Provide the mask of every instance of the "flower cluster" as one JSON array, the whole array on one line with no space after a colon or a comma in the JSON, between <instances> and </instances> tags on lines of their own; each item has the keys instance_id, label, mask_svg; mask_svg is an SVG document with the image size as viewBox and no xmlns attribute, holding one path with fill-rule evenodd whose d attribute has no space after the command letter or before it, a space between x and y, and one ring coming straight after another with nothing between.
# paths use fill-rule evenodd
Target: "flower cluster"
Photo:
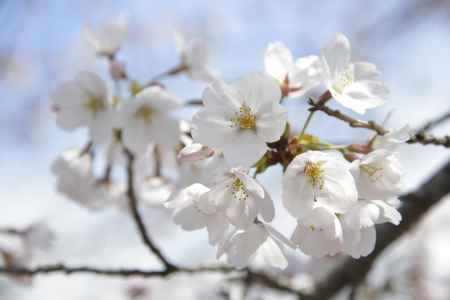
<instances>
[{"instance_id":1,"label":"flower cluster","mask_svg":"<svg viewBox=\"0 0 450 300\"><path fill-rule=\"evenodd\" d=\"M256 257L275 267L284 268L288 265L286 248L299 249L304 253L316 257L346 253L355 258L369 255L374 248L376 239L375 224L388 222L398 225L402 218L395 206L396 198L401 192L402 169L395 152L396 146L408 139L408 128L374 136L364 144L332 145L306 132L314 109L299 134L291 129L283 99L300 97L322 87L325 91L315 104L321 107L333 99L343 106L360 114L385 103L387 89L378 78L379 72L373 63L351 61L349 40L339 33L324 47L319 55L309 55L295 60L290 50L280 42L270 43L264 57L265 73L250 73L233 83L224 82L208 65L208 53L204 41L177 39L182 54L179 64L144 85L130 79L116 55L126 32L126 25L120 21L95 34L90 29L89 38L97 53L109 59L112 80L129 81L130 91L128 98L110 94L103 80L92 72L82 72L72 81L61 85L52 97L58 124L65 130L87 127L91 143L84 150L72 150L63 154L53 165L59 191L88 208L100 208L112 203L121 203L130 188L137 190L139 201L144 197L140 192L150 177L161 177L172 186L164 204L171 212L174 222L189 231L206 228L210 244L217 247L217 258L224 256L233 265L241 269ZM202 107L195 112L190 123L178 121L173 114L184 103L161 83L162 78L179 74L208 83L202 95ZM277 162L283 166L281 199L272 198L268 191L255 177ZM282 201L284 207L298 223L288 239L270 224L276 216L275 201ZM123 158L131 155L135 158L133 168L139 175L130 183L112 183L111 167L123 164ZM161 173L161 164L168 153L176 154L178 179ZM93 169L94 153L107 147L105 172L99 179ZM153 160L154 173L149 175L144 160Z\"/></svg>"}]
</instances>

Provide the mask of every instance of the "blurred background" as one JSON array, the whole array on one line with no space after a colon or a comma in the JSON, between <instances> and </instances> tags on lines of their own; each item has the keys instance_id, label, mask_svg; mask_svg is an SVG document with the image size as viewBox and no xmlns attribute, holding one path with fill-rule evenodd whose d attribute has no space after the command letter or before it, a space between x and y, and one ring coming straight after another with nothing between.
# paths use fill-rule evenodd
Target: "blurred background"
<instances>
[{"instance_id":1,"label":"blurred background","mask_svg":"<svg viewBox=\"0 0 450 300\"><path fill-rule=\"evenodd\" d=\"M211 65L226 79L232 80L254 71L262 71L264 52L269 42L282 41L292 49L295 57L316 53L337 32L344 32L352 42L353 59L374 62L382 72L382 77L391 91L389 101L384 107L370 111L364 118L382 121L390 110L395 111L387 127L395 128L408 124L414 128L450 109L449 71L450 61L450 0L348 1L211 1L116 1L0 0L0 226L15 227L43 221L55 232L54 246L36 257L32 264L63 262L73 265L156 268L156 263L141 243L129 216L121 210L113 209L92 213L56 193L50 166L58 154L69 147L82 147L86 140L86 132L67 133L57 127L50 108L49 96L59 83L71 79L79 70L92 70L108 80L108 66L106 60L97 58L85 39L82 27L86 24L98 25L122 13L128 16L129 35L119 55L133 78L144 81L180 62L173 36L173 30L181 30L192 36L207 39L211 52ZM443 201L414 230L386 252L371 275L366 292L376 299L450 299L450 202ZM0 276L0 299L94 299L198 299L219 297L220 279L214 276L176 277L168 281L131 279L125 280L79 275L74 276L54 275L35 278L30 287ZM203 263L214 259L214 249L209 248L205 232L184 232L174 226L163 210L148 206L145 211L146 222L156 241L175 262L186 264ZM433 146L403 145L399 156L405 167L406 190L414 189L450 157L450 150ZM347 142L361 142L370 137L366 131L350 129L333 119L318 117L313 120L309 131L332 141ZM204 84L191 81L183 76L164 81L167 87L185 100L200 97ZM293 258L296 273L311 272L319 277L335 263L330 260L311 261L300 255ZM298 129L305 118L307 105L304 100L288 100L289 118ZM280 194L279 177L281 170L274 168L260 177L278 203ZM288 236L293 228L293 220L285 221L281 206L277 205L278 218L274 224ZM450 124L446 123L433 132L438 135L450 132ZM193 111L187 110L180 116L188 121Z\"/></svg>"}]
</instances>

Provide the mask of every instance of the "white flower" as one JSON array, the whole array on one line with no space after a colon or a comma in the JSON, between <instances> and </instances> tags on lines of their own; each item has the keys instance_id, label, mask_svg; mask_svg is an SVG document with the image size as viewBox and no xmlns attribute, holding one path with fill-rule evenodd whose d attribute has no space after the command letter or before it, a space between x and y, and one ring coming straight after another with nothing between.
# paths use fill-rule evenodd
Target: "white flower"
<instances>
[{"instance_id":1,"label":"white flower","mask_svg":"<svg viewBox=\"0 0 450 300\"><path fill-rule=\"evenodd\" d=\"M96 179L92 172L92 162L89 155L82 155L78 149L74 149L66 151L54 161L51 168L53 173L57 178L57 191L84 207L93 210L99 209L117 203L124 197L125 187L107 182L101 182Z\"/></svg>"},{"instance_id":2,"label":"white flower","mask_svg":"<svg viewBox=\"0 0 450 300\"><path fill-rule=\"evenodd\" d=\"M173 146L178 142L179 134L179 128L177 120L169 114L180 106L180 102L176 96L158 86L151 86L138 93L135 98L129 100L124 103L121 109L121 124L123 132L122 138L125 146L136 154L144 153L152 142L160 145Z\"/></svg>"},{"instance_id":3,"label":"white flower","mask_svg":"<svg viewBox=\"0 0 450 300\"><path fill-rule=\"evenodd\" d=\"M183 35L176 33L175 38L176 44L181 53L182 59L180 67L180 70L184 71L190 78L196 80L200 80L208 82L212 80L217 77L216 72L210 68L209 63L210 55L209 51L208 46L204 40L198 39L194 39L187 41Z\"/></svg>"},{"instance_id":4,"label":"white flower","mask_svg":"<svg viewBox=\"0 0 450 300\"><path fill-rule=\"evenodd\" d=\"M240 227L246 227L253 223L256 217L260 214L266 222L271 222L275 214L272 200L267 192L255 179L248 175L246 170L241 168L233 168L223 176L222 181L211 187L210 196L224 212L231 224Z\"/></svg>"},{"instance_id":5,"label":"white flower","mask_svg":"<svg viewBox=\"0 0 450 300\"><path fill-rule=\"evenodd\" d=\"M95 29L90 26L86 26L85 29L87 41L89 42L94 49L98 55L113 56L119 49L121 45L126 37L128 28L127 19L125 15L120 15L115 18L110 20L99 28Z\"/></svg>"},{"instance_id":6,"label":"white flower","mask_svg":"<svg viewBox=\"0 0 450 300\"><path fill-rule=\"evenodd\" d=\"M266 73L275 78L279 83L282 90L283 96L299 97L321 82L321 65L318 57L313 55L299 58L295 61L291 52L283 43L279 42L269 44L266 51L264 60Z\"/></svg>"},{"instance_id":7,"label":"white flower","mask_svg":"<svg viewBox=\"0 0 450 300\"><path fill-rule=\"evenodd\" d=\"M88 127L91 140L95 143L100 143L110 138L112 133L113 115L112 109L108 98L106 85L99 76L90 72L84 71L77 74L74 81L68 82L59 86L52 95L53 109L57 116L57 123L62 129L70 131L82 127Z\"/></svg>"},{"instance_id":8,"label":"white flower","mask_svg":"<svg viewBox=\"0 0 450 300\"><path fill-rule=\"evenodd\" d=\"M344 236L343 251L355 258L364 257L370 254L374 250L376 239L376 234L375 225L377 224L389 222L395 225L398 225L402 219L400 214L396 209L385 202L380 200L368 200L370 201L360 200L357 205L348 212L342 216L342 221Z\"/></svg>"},{"instance_id":9,"label":"white flower","mask_svg":"<svg viewBox=\"0 0 450 300\"><path fill-rule=\"evenodd\" d=\"M327 208L336 213L345 213L357 200L357 192L354 180L349 170L351 165L345 161L340 153L332 152L309 151L295 157L293 161L289 164L283 178L283 190L282 199L284 205L291 215L298 219L302 218L309 214L314 207L318 204Z\"/></svg>"},{"instance_id":10,"label":"white flower","mask_svg":"<svg viewBox=\"0 0 450 300\"><path fill-rule=\"evenodd\" d=\"M321 59L324 70L323 74L325 83L334 98L344 106L361 114L364 114L366 110L377 107L383 104L388 91L382 82L377 80L379 73L375 65L365 62L358 62L352 63L350 57L350 44L347 38L342 34L338 33L331 42L322 49L321 54Z\"/></svg>"},{"instance_id":11,"label":"white flower","mask_svg":"<svg viewBox=\"0 0 450 300\"><path fill-rule=\"evenodd\" d=\"M183 188L194 183L200 183L207 186L211 186L216 184L222 181L224 175L230 169L226 162L223 156L219 151L215 151L213 155L204 159L195 161L181 161L179 167L179 176L177 185L179 188Z\"/></svg>"},{"instance_id":12,"label":"white flower","mask_svg":"<svg viewBox=\"0 0 450 300\"><path fill-rule=\"evenodd\" d=\"M404 143L410 139L412 131L408 124L403 127L395 130L391 130L387 133L383 135L377 135L374 139L371 146L375 149L384 149L392 151L400 144Z\"/></svg>"},{"instance_id":13,"label":"white flower","mask_svg":"<svg viewBox=\"0 0 450 300\"><path fill-rule=\"evenodd\" d=\"M197 112L193 118L193 128L192 135L196 141L209 147L221 149L230 165L235 166L240 165L245 167L253 165L263 156L267 149L266 143L278 141L285 128L287 116L286 110L279 103L281 96L280 89L274 79L266 75L256 73L245 78L232 85L228 85L221 81L213 81L205 90L203 94L203 101L205 108Z\"/></svg>"},{"instance_id":14,"label":"white flower","mask_svg":"<svg viewBox=\"0 0 450 300\"><path fill-rule=\"evenodd\" d=\"M217 253L217 258L219 258L223 255L226 254L228 262L237 268L244 268L257 256L269 265L277 268L284 269L287 267L288 263L284 252L285 246L293 247L289 240L269 225L258 222L254 223L244 230L240 229L233 232L224 240L219 245Z\"/></svg>"},{"instance_id":15,"label":"white flower","mask_svg":"<svg viewBox=\"0 0 450 300\"><path fill-rule=\"evenodd\" d=\"M208 232L210 244L215 245L221 240L222 240L227 231L229 223L223 213L218 208L209 193L210 189L200 184L194 184L184 189L171 201L166 202L166 207L173 210L173 218L175 223L179 225L185 230L191 231L206 228Z\"/></svg>"},{"instance_id":16,"label":"white flower","mask_svg":"<svg viewBox=\"0 0 450 300\"><path fill-rule=\"evenodd\" d=\"M343 235L341 223L333 211L331 211L325 207L318 206L311 210L310 213L298 221L298 224L291 238L292 242L298 245L301 250L306 254L315 257L322 257L326 255L334 255L341 252Z\"/></svg>"},{"instance_id":17,"label":"white flower","mask_svg":"<svg viewBox=\"0 0 450 300\"><path fill-rule=\"evenodd\" d=\"M193 143L189 145L187 145L182 149L180 151L177 156L178 160L181 162L196 161L203 160L207 158L212 156L214 154L214 150L206 146L202 145L198 143Z\"/></svg>"},{"instance_id":18,"label":"white flower","mask_svg":"<svg viewBox=\"0 0 450 300\"><path fill-rule=\"evenodd\" d=\"M385 199L394 197L400 194L402 190L402 179L403 173L401 165L395 154L387 150L381 149L373 151L357 160L352 163L353 169L352 169L357 186L360 198L368 200L375 199Z\"/></svg>"}]
</instances>

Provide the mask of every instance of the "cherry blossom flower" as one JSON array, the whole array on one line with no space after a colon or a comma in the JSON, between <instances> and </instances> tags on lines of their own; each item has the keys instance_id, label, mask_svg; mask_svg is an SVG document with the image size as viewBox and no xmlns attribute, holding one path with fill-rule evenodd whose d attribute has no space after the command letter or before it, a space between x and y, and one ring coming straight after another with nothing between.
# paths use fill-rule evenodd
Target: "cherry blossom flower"
<instances>
[{"instance_id":1,"label":"cherry blossom flower","mask_svg":"<svg viewBox=\"0 0 450 300\"><path fill-rule=\"evenodd\" d=\"M108 98L106 85L100 77L93 73L85 71L76 74L74 81L68 82L58 87L52 96L53 104L53 109L56 114L58 124L62 129L70 131L82 127L88 127L90 138L95 143L101 143L110 138L112 133L113 119L113 112Z\"/></svg>"},{"instance_id":2,"label":"cherry blossom flower","mask_svg":"<svg viewBox=\"0 0 450 300\"><path fill-rule=\"evenodd\" d=\"M396 149L398 145L406 142L411 136L412 131L409 125L407 125L395 130L391 130L387 133L383 135L377 135L373 140L371 144L374 149L384 149L392 151Z\"/></svg>"},{"instance_id":3,"label":"cherry blossom flower","mask_svg":"<svg viewBox=\"0 0 450 300\"><path fill-rule=\"evenodd\" d=\"M322 257L326 255L334 255L340 252L342 247L343 237L342 225L334 212L325 207L320 206L316 206L304 217L298 221L298 224L291 238L292 242L297 245L306 254L315 257Z\"/></svg>"},{"instance_id":4,"label":"cherry blossom flower","mask_svg":"<svg viewBox=\"0 0 450 300\"><path fill-rule=\"evenodd\" d=\"M92 172L92 162L89 155L81 155L80 149L72 149L66 151L54 161L51 168L53 173L57 178L56 186L58 191L85 208L95 210L121 202L125 194L125 187L109 182L103 182L96 179Z\"/></svg>"},{"instance_id":5,"label":"cherry blossom flower","mask_svg":"<svg viewBox=\"0 0 450 300\"><path fill-rule=\"evenodd\" d=\"M395 225L399 224L401 220L401 215L396 209L385 202L380 200L362 200L342 217L343 232L344 234L343 251L355 258L358 258L368 256L374 249L376 241L376 234L375 225L377 224L389 222Z\"/></svg>"},{"instance_id":6,"label":"cherry blossom flower","mask_svg":"<svg viewBox=\"0 0 450 300\"><path fill-rule=\"evenodd\" d=\"M354 180L350 170L351 165L345 161L340 153L334 152L308 151L295 157L293 161L289 164L283 177L283 192L282 199L285 207L291 215L298 219L300 219L308 215L318 203L335 213L345 213L357 200L357 192Z\"/></svg>"},{"instance_id":7,"label":"cherry blossom flower","mask_svg":"<svg viewBox=\"0 0 450 300\"><path fill-rule=\"evenodd\" d=\"M266 51L264 60L266 73L275 78L278 82L281 88L283 96L296 97L300 97L309 90L321 83L321 67L319 58L314 55L298 58L295 62L291 51L283 43L279 42L269 44Z\"/></svg>"},{"instance_id":8,"label":"cherry blossom flower","mask_svg":"<svg viewBox=\"0 0 450 300\"><path fill-rule=\"evenodd\" d=\"M248 175L248 171L242 168L233 168L224 174L221 181L211 187L210 196L224 212L230 223L239 227L246 227L253 223L256 217L259 215L266 221L271 222L274 216L274 206L271 197L263 187L255 179Z\"/></svg>"},{"instance_id":9,"label":"cherry blossom flower","mask_svg":"<svg viewBox=\"0 0 450 300\"><path fill-rule=\"evenodd\" d=\"M240 165L246 167L255 163L263 156L267 149L266 143L278 141L285 128L287 115L286 111L279 103L281 92L275 80L266 75L255 73L231 85L218 80L211 83L205 90L203 94L203 101L205 108L197 112L193 118L193 129L192 134L195 141L210 147L221 149L230 165L235 166Z\"/></svg>"},{"instance_id":10,"label":"cherry blossom flower","mask_svg":"<svg viewBox=\"0 0 450 300\"><path fill-rule=\"evenodd\" d=\"M221 182L224 175L230 169L224 158L222 153L215 151L213 155L200 160L188 161L179 161L179 178L177 184L178 188L183 188L194 183L200 183L207 186L211 186Z\"/></svg>"},{"instance_id":11,"label":"cherry blossom flower","mask_svg":"<svg viewBox=\"0 0 450 300\"><path fill-rule=\"evenodd\" d=\"M383 149L379 149L373 151L357 160L352 163L352 169L357 186L360 198L368 200L373 199L385 199L394 197L400 194L402 190L402 181L403 173L401 164L393 152Z\"/></svg>"},{"instance_id":12,"label":"cherry blossom flower","mask_svg":"<svg viewBox=\"0 0 450 300\"><path fill-rule=\"evenodd\" d=\"M110 56L114 56L121 46L127 35L128 27L127 19L125 15L120 15L108 21L108 22L98 28L94 28L91 26L86 26L85 31L87 40L94 49L98 55Z\"/></svg>"},{"instance_id":13,"label":"cherry blossom flower","mask_svg":"<svg viewBox=\"0 0 450 300\"><path fill-rule=\"evenodd\" d=\"M219 244L217 252L217 259L226 254L228 262L237 268L244 268L257 257L264 261L268 265L282 269L286 268L288 264L285 253L285 246L293 247L292 243L272 227L270 225L257 222L244 229L239 229L232 232Z\"/></svg>"},{"instance_id":14,"label":"cherry blossom flower","mask_svg":"<svg viewBox=\"0 0 450 300\"><path fill-rule=\"evenodd\" d=\"M191 231L206 228L209 236L209 240L212 245L216 244L224 237L229 225L225 216L218 208L213 199L211 198L209 193L210 189L200 184L194 184L184 189L171 201L166 202L166 207L172 210L173 219L175 223L179 225L185 230Z\"/></svg>"},{"instance_id":15,"label":"cherry blossom flower","mask_svg":"<svg viewBox=\"0 0 450 300\"><path fill-rule=\"evenodd\" d=\"M383 104L388 91L382 82L377 79L379 72L374 64L363 62L351 62L350 53L350 44L347 38L342 33L338 33L331 42L324 47L321 52L321 59L324 70L323 73L325 83L328 89L336 100L344 106L360 114L364 114L366 110L377 107Z\"/></svg>"},{"instance_id":16,"label":"cherry blossom flower","mask_svg":"<svg viewBox=\"0 0 450 300\"><path fill-rule=\"evenodd\" d=\"M182 71L186 73L188 77L194 80L199 80L208 82L212 80L217 77L217 73L209 66L210 55L207 43L201 39L196 39L186 40L185 36L176 32L175 39L177 47L181 53L182 60L180 66L174 72L178 72Z\"/></svg>"},{"instance_id":17,"label":"cherry blossom flower","mask_svg":"<svg viewBox=\"0 0 450 300\"><path fill-rule=\"evenodd\" d=\"M125 102L121 108L121 119L120 121L123 134L122 139L125 146L130 150L137 154L144 153L152 142L160 145L175 146L178 141L179 135L179 126L177 120L171 116L171 112L180 106L180 101L176 96L158 86L151 86L138 93L135 98Z\"/></svg>"}]
</instances>

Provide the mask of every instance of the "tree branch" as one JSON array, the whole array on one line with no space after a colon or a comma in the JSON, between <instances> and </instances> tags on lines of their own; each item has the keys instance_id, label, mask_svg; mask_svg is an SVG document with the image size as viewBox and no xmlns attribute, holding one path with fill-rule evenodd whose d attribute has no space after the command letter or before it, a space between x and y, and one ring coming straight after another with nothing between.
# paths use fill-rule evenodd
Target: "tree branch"
<instances>
[{"instance_id":1,"label":"tree branch","mask_svg":"<svg viewBox=\"0 0 450 300\"><path fill-rule=\"evenodd\" d=\"M377 257L392 243L409 230L428 212L431 207L437 203L444 197L450 193L450 162L449 160L443 168L442 168L416 191L405 195L401 197L402 205L399 210L403 219L399 226L395 227L391 224L383 224L377 227L377 235L378 237L375 249L368 257L357 260L352 259L348 259L333 271L321 282L316 287L315 293L304 298L308 300L327 300L346 286L351 285L355 286L362 282L370 270Z\"/></svg>"},{"instance_id":2,"label":"tree branch","mask_svg":"<svg viewBox=\"0 0 450 300\"><path fill-rule=\"evenodd\" d=\"M377 123L373 121L364 121L356 119L345 114L337 110L332 109L326 105L314 102L311 98L308 103L311 105L311 108L308 110L312 112L316 111L320 111L330 116L340 120L346 123L351 127L359 128L363 128L371 130L380 135L385 135L388 131L384 127ZM450 149L450 136L448 135L441 137L436 137L430 134L424 133L424 127L426 131L427 130L432 128L450 118L449 113L448 113L426 124L418 130L416 134L412 136L407 142L408 144L437 145L442 146Z\"/></svg>"},{"instance_id":3,"label":"tree branch","mask_svg":"<svg viewBox=\"0 0 450 300\"><path fill-rule=\"evenodd\" d=\"M426 123L416 131L419 133L423 133L432 129L449 120L450 120L450 111L448 111L435 119L431 120Z\"/></svg>"},{"instance_id":4,"label":"tree branch","mask_svg":"<svg viewBox=\"0 0 450 300\"><path fill-rule=\"evenodd\" d=\"M134 155L127 149L125 149L125 154L128 160L127 163L127 167L128 185L127 194L129 202L130 209L134 220L136 224L137 228L142 240L147 247L163 264L167 272L171 270L176 269L176 266L171 263L162 253L158 247L154 244L149 235L146 229L145 225L141 216L138 209L137 198L134 187Z\"/></svg>"}]
</instances>

